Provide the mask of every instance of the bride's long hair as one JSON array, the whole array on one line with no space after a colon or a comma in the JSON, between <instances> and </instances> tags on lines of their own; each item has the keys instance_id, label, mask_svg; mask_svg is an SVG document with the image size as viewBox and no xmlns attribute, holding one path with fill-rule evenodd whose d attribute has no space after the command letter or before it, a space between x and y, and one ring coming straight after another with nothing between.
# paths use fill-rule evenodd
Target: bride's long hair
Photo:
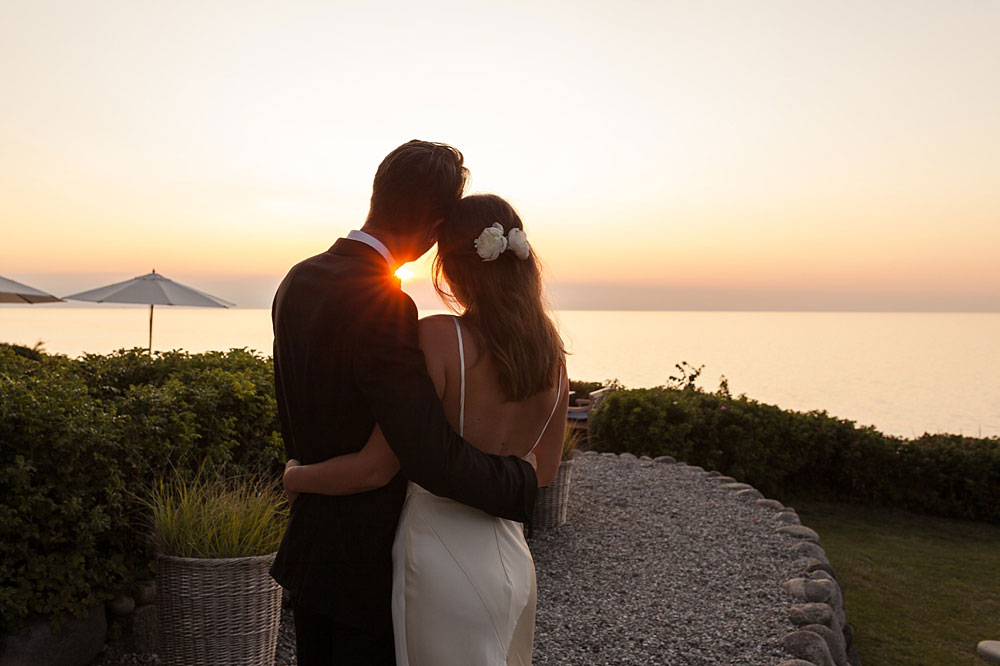
<instances>
[{"instance_id":1,"label":"bride's long hair","mask_svg":"<svg viewBox=\"0 0 1000 666\"><path fill-rule=\"evenodd\" d=\"M533 251L527 259L519 259L511 248L502 252L496 260L484 261L477 253L475 242L483 230L498 222L503 226L505 238L512 228L523 229L523 225L515 209L501 197L489 193L464 197L455 206L439 230L438 249L433 266L433 281L435 289L447 305L471 324L472 333L492 356L498 369L500 388L507 401L524 400L552 386L561 367L565 353L562 341L545 305L539 263Z\"/></svg>"}]
</instances>

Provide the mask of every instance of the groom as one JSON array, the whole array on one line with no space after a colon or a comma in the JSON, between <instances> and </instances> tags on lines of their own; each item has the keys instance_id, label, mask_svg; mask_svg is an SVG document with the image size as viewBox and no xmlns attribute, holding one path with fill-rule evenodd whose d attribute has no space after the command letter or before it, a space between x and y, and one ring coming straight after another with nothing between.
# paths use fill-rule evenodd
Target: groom
<instances>
[{"instance_id":1,"label":"groom","mask_svg":"<svg viewBox=\"0 0 1000 666\"><path fill-rule=\"evenodd\" d=\"M467 175L461 152L447 145L413 140L389 153L376 171L369 215L362 229L338 240L329 250L295 265L280 284L273 305L275 388L286 454L306 464L361 450L377 422L400 463L401 473L383 488L351 496L300 495L292 507L289 523L270 574L292 594L298 662L302 666L342 664L395 664L390 603L392 582L391 549L408 479L432 492L498 516L526 523L532 514L538 484L532 465L517 458L486 455L465 442L448 424L417 344L417 309L393 275L396 266L422 256L434 243L436 229L463 192Z\"/></svg>"}]
</instances>

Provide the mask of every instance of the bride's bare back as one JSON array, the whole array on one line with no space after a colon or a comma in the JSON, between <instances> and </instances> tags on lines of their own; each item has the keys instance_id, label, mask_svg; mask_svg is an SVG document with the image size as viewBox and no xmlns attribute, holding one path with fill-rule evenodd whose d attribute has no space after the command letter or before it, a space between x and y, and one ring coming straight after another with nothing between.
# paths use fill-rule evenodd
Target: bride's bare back
<instances>
[{"instance_id":1,"label":"bride's bare back","mask_svg":"<svg viewBox=\"0 0 1000 666\"><path fill-rule=\"evenodd\" d=\"M535 451L538 462L538 476L543 485L548 482L558 465L564 437L568 402L567 380L564 366L559 367L563 377L553 376L549 388L522 401L505 402L498 381L499 374L490 354L485 353L469 324L461 319L466 370L465 382L464 437L469 443L489 454L524 456L533 446L550 416L551 420L544 432ZM459 430L461 371L459 363L458 340L453 316L437 315L419 320L420 346L424 352L428 369L444 405L446 415L453 428ZM557 406L557 385L561 385Z\"/></svg>"}]
</instances>

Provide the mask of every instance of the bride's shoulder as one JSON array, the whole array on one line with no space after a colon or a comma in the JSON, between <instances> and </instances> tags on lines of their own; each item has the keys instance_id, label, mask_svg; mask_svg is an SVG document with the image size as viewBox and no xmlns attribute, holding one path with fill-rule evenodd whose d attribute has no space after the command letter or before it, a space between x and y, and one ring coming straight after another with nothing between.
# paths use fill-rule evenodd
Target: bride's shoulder
<instances>
[{"instance_id":1,"label":"bride's shoulder","mask_svg":"<svg viewBox=\"0 0 1000 666\"><path fill-rule=\"evenodd\" d=\"M454 318L450 315L443 315L439 314L423 317L418 322L418 332L420 339L421 347L428 347L440 342L443 339L454 339L456 336Z\"/></svg>"},{"instance_id":2,"label":"bride's shoulder","mask_svg":"<svg viewBox=\"0 0 1000 666\"><path fill-rule=\"evenodd\" d=\"M444 314L436 314L423 317L418 320L418 328L422 330L433 331L448 329L454 331L454 324L455 316Z\"/></svg>"}]
</instances>

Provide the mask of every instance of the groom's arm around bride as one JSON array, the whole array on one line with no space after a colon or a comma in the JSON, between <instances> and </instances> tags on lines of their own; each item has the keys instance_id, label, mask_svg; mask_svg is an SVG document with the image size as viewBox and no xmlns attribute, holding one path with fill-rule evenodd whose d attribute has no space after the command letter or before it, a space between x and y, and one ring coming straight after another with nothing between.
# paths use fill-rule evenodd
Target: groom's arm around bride
<instances>
[{"instance_id":1,"label":"groom's arm around bride","mask_svg":"<svg viewBox=\"0 0 1000 666\"><path fill-rule=\"evenodd\" d=\"M411 300L405 296L392 306L375 326L370 327L353 355L355 381L371 407L386 439L399 460L402 475L437 495L450 498L498 517L524 522L530 520L537 492L537 478L530 464L513 457L503 457L484 454L458 436L446 421L439 397L427 372L423 354L417 345L417 312Z\"/></svg>"}]
</instances>

